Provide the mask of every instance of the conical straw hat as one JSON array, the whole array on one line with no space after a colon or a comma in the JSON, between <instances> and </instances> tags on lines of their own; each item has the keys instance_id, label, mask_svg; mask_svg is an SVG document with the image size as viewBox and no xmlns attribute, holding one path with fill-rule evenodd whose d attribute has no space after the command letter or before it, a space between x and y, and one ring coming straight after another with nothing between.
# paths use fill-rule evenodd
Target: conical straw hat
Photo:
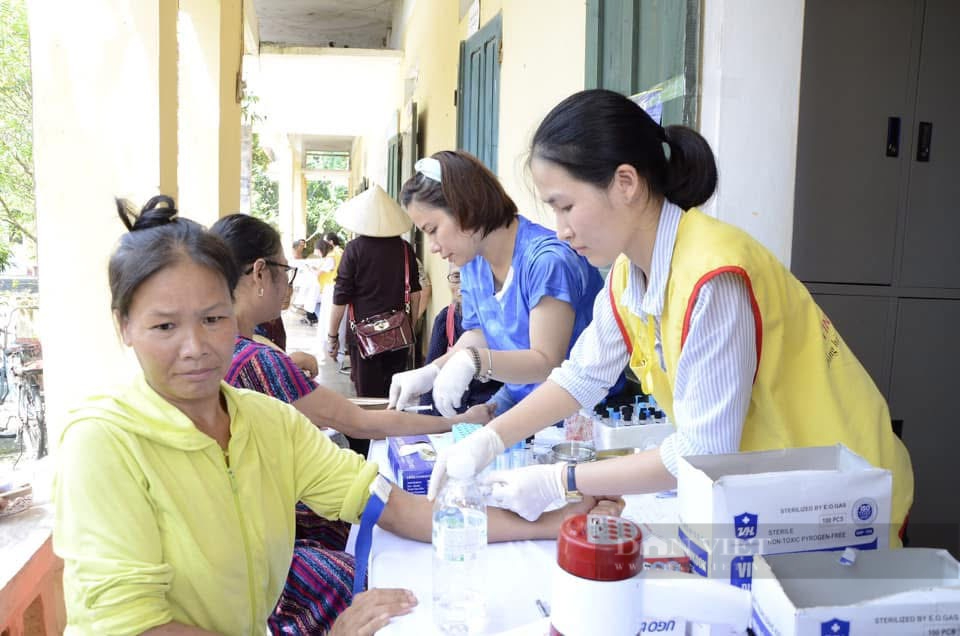
<instances>
[{"instance_id":1,"label":"conical straw hat","mask_svg":"<svg viewBox=\"0 0 960 636\"><path fill-rule=\"evenodd\" d=\"M412 222L396 201L377 185L373 186L343 203L335 213L335 219L344 228L357 234L374 237L388 237L399 236L411 228Z\"/></svg>"}]
</instances>

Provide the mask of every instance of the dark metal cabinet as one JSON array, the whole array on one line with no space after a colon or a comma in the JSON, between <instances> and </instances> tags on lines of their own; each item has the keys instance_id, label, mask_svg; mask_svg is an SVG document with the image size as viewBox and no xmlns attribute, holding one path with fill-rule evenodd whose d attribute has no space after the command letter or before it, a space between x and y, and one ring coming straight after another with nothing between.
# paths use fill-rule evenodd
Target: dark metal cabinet
<instances>
[{"instance_id":1,"label":"dark metal cabinet","mask_svg":"<svg viewBox=\"0 0 960 636\"><path fill-rule=\"evenodd\" d=\"M960 1L945 0L806 0L804 28L792 269L806 283L889 400L892 418L903 420L903 438L913 461L916 489L910 524L911 545L944 547L960 556L960 500L954 494L958 474L953 454L960 446L960 431L953 406L953 367L960 354L960 257L960 215L953 210L960 195L960 117L955 116L960 97Z\"/></svg>"},{"instance_id":2,"label":"dark metal cabinet","mask_svg":"<svg viewBox=\"0 0 960 636\"><path fill-rule=\"evenodd\" d=\"M932 546L950 549L956 556L960 539L960 500L957 496L957 453L960 448L960 427L957 420L957 404L956 368L960 353L960 300L924 299L900 299L892 369L890 406L893 417L904 420L903 439L910 451L915 477L915 499L911 510L909 535L913 546Z\"/></svg>"},{"instance_id":3,"label":"dark metal cabinet","mask_svg":"<svg viewBox=\"0 0 960 636\"><path fill-rule=\"evenodd\" d=\"M912 119L911 41L912 23L918 19L915 0L886 1L880 11L873 0L844 1L820 0L806 2L805 13L798 134L797 172L792 269L803 281L889 285L893 283L895 242L901 191L908 151L901 132L896 156L887 156L888 119L900 118L900 131L910 130Z\"/></svg>"},{"instance_id":4,"label":"dark metal cabinet","mask_svg":"<svg viewBox=\"0 0 960 636\"><path fill-rule=\"evenodd\" d=\"M900 284L906 286L960 288L960 215L956 207L960 197L960 71L960 48L958 34L960 27L960 3L955 0L926 0L920 59L914 133L914 150L911 154L905 230Z\"/></svg>"}]
</instances>

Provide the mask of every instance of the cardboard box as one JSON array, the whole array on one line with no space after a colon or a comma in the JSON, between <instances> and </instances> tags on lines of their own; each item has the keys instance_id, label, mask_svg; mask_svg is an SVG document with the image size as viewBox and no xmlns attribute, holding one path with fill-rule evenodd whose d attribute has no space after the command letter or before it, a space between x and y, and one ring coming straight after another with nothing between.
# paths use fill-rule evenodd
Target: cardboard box
<instances>
[{"instance_id":1,"label":"cardboard box","mask_svg":"<svg viewBox=\"0 0 960 636\"><path fill-rule=\"evenodd\" d=\"M666 528L660 526L656 528L649 524L641 522L639 525L642 535L643 566L644 570L665 570L689 573L691 571L689 558L686 554L678 538L675 524L671 535L662 531Z\"/></svg>"},{"instance_id":2,"label":"cardboard box","mask_svg":"<svg viewBox=\"0 0 960 636\"><path fill-rule=\"evenodd\" d=\"M387 437L388 459L397 481L405 491L415 494L426 494L431 473L435 464L436 452L430 438L426 435L412 435L414 436Z\"/></svg>"},{"instance_id":3,"label":"cardboard box","mask_svg":"<svg viewBox=\"0 0 960 636\"><path fill-rule=\"evenodd\" d=\"M925 548L909 548L889 551L859 552L853 565L840 565L838 552L757 556L754 565L752 627L757 635L793 636L811 634L825 636L898 635L948 636L960 634L960 566L947 551Z\"/></svg>"},{"instance_id":4,"label":"cardboard box","mask_svg":"<svg viewBox=\"0 0 960 636\"><path fill-rule=\"evenodd\" d=\"M725 580L736 586L750 589L753 555L814 551L855 546L861 549L884 549L888 547L891 509L892 473L874 466L842 445L831 446L681 458L679 463L678 480L680 539L691 561L691 570L701 575Z\"/></svg>"}]
</instances>

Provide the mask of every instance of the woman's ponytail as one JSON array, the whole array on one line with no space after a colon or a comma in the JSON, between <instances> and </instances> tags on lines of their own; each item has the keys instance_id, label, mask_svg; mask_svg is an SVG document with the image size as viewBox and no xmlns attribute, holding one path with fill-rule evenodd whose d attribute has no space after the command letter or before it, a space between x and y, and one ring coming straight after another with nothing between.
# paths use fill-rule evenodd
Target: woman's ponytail
<instances>
[{"instance_id":1,"label":"woman's ponytail","mask_svg":"<svg viewBox=\"0 0 960 636\"><path fill-rule=\"evenodd\" d=\"M684 210L702 205L712 196L716 189L718 177L716 163L708 142L696 131L685 126L673 125L665 128L665 141L669 148L669 155L663 193L666 198Z\"/></svg>"}]
</instances>

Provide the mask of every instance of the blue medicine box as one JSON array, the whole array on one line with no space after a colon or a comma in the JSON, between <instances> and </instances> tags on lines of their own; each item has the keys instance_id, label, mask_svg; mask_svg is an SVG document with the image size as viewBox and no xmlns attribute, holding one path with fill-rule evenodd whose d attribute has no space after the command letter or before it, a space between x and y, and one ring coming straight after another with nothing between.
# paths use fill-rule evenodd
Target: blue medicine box
<instances>
[{"instance_id":1,"label":"blue medicine box","mask_svg":"<svg viewBox=\"0 0 960 636\"><path fill-rule=\"evenodd\" d=\"M388 437L388 459L397 481L404 490L413 494L426 494L428 487L430 476L434 466L436 453L431 441L427 435L411 435L413 436Z\"/></svg>"}]
</instances>

